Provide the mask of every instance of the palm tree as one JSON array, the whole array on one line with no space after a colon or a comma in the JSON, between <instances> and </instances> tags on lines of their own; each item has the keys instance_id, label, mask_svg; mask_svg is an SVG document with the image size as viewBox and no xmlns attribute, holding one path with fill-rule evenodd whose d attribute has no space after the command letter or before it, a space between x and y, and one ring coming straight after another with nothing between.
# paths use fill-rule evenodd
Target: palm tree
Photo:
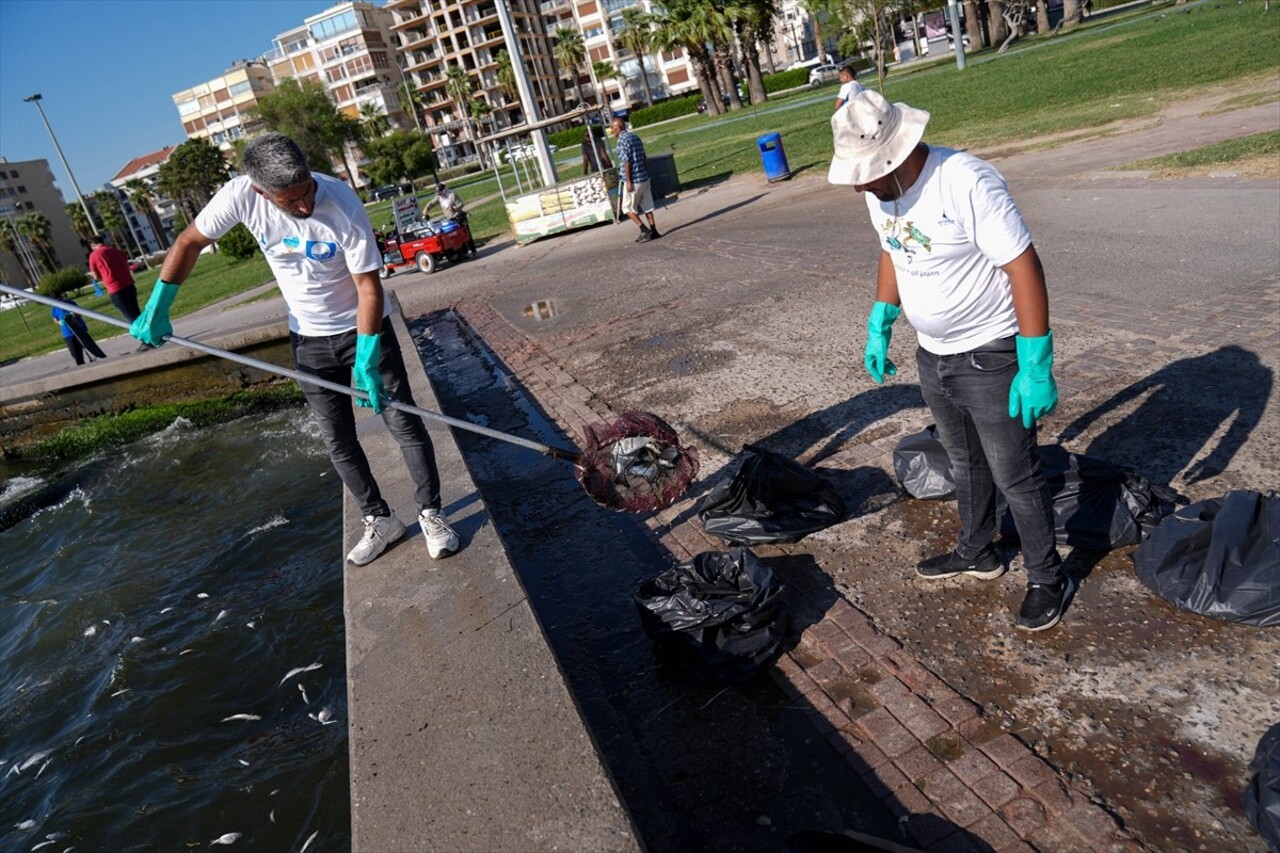
<instances>
[{"instance_id":1,"label":"palm tree","mask_svg":"<svg viewBox=\"0 0 1280 853\"><path fill-rule=\"evenodd\" d=\"M39 259L49 273L57 270L57 261L52 248L52 227L50 222L44 214L38 211L32 211L19 216L15 222L18 233L37 249Z\"/></svg>"},{"instance_id":2,"label":"palm tree","mask_svg":"<svg viewBox=\"0 0 1280 853\"><path fill-rule=\"evenodd\" d=\"M116 194L106 190L101 190L92 195L98 215L105 229L110 232L116 245L122 247L129 248L129 238L127 224L122 207Z\"/></svg>"},{"instance_id":3,"label":"palm tree","mask_svg":"<svg viewBox=\"0 0 1280 853\"><path fill-rule=\"evenodd\" d=\"M651 27L651 16L636 7L623 9L621 15L624 27L616 36L622 47L635 55L640 65L640 77L646 105L652 107L653 101L645 63L645 56L652 48L654 39Z\"/></svg>"},{"instance_id":4,"label":"palm tree","mask_svg":"<svg viewBox=\"0 0 1280 853\"><path fill-rule=\"evenodd\" d=\"M64 204L64 210L76 234L85 245L94 234L94 230L83 207L78 203Z\"/></svg>"},{"instance_id":5,"label":"palm tree","mask_svg":"<svg viewBox=\"0 0 1280 853\"><path fill-rule=\"evenodd\" d=\"M33 288L38 284L38 271L28 269L24 254L19 244L22 239L19 235L13 220L8 218L2 218L0 222L0 248L12 255L19 260L19 265L29 286Z\"/></svg>"},{"instance_id":6,"label":"palm tree","mask_svg":"<svg viewBox=\"0 0 1280 853\"><path fill-rule=\"evenodd\" d=\"M553 53L562 73L567 69L572 75L579 104L584 103L581 86L579 68L585 58L586 53L582 35L578 30L565 27L560 27L555 31L554 36L556 43L553 48Z\"/></svg>"},{"instance_id":7,"label":"palm tree","mask_svg":"<svg viewBox=\"0 0 1280 853\"><path fill-rule=\"evenodd\" d=\"M747 73L751 103L762 103L766 98L760 59L760 45L766 45L766 57L771 58L771 52L767 46L772 40L777 9L775 0L733 0L736 4L731 10L738 30L743 64Z\"/></svg>"},{"instance_id":8,"label":"palm tree","mask_svg":"<svg viewBox=\"0 0 1280 853\"><path fill-rule=\"evenodd\" d=\"M654 33L656 49L664 51L682 49L687 53L709 114L716 115L723 112L720 88L708 46L715 31L710 5L700 0L667 0L665 14L655 16L657 27Z\"/></svg>"},{"instance_id":9,"label":"palm tree","mask_svg":"<svg viewBox=\"0 0 1280 853\"><path fill-rule=\"evenodd\" d=\"M461 119L465 123L473 145L483 166L484 157L477 142L478 135L470 108L473 100L474 80L465 69L457 65L452 65L446 73L446 90L452 103L457 109Z\"/></svg>"},{"instance_id":10,"label":"palm tree","mask_svg":"<svg viewBox=\"0 0 1280 853\"><path fill-rule=\"evenodd\" d=\"M405 80L401 86L401 93L404 97L407 110L412 116L416 127L421 134L423 129L419 110L422 104L422 94L419 90L415 88L410 80Z\"/></svg>"},{"instance_id":11,"label":"palm tree","mask_svg":"<svg viewBox=\"0 0 1280 853\"><path fill-rule=\"evenodd\" d=\"M622 73L609 61L601 60L594 60L592 63L592 72L599 85L600 92L599 92L602 102L608 100L607 94L604 90L604 83L608 80L623 77Z\"/></svg>"},{"instance_id":12,"label":"palm tree","mask_svg":"<svg viewBox=\"0 0 1280 853\"><path fill-rule=\"evenodd\" d=\"M519 102L519 92L511 56L505 48L495 54L496 70L495 74L500 88L506 98L510 102Z\"/></svg>"},{"instance_id":13,"label":"palm tree","mask_svg":"<svg viewBox=\"0 0 1280 853\"><path fill-rule=\"evenodd\" d=\"M390 128L389 118L373 103L366 102L360 106L360 119L369 135L374 138L384 136Z\"/></svg>"},{"instance_id":14,"label":"palm tree","mask_svg":"<svg viewBox=\"0 0 1280 853\"><path fill-rule=\"evenodd\" d=\"M162 248L167 248L169 244L158 216L154 208L154 192L149 183L140 178L133 178L125 182L124 188L127 194L130 204L138 211L144 214L151 228Z\"/></svg>"}]
</instances>

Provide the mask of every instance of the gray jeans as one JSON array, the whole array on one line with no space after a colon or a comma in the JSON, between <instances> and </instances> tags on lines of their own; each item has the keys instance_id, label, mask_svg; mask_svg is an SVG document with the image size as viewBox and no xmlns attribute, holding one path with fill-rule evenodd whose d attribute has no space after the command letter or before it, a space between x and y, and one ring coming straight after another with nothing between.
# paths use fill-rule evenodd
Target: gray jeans
<instances>
[{"instance_id":1,"label":"gray jeans","mask_svg":"<svg viewBox=\"0 0 1280 853\"><path fill-rule=\"evenodd\" d=\"M1008 504L1019 535L1029 583L1055 583L1061 574L1061 559L1055 547L1053 515L1036 446L1035 430L1024 428L1020 419L1008 417L1009 388L1018 369L1014 338L993 341L967 353L939 356L919 348L917 355L921 391L937 425L938 435L950 458L955 479L961 530L955 552L964 559L975 558L992 544L997 529L996 488L1002 492Z\"/></svg>"},{"instance_id":2,"label":"gray jeans","mask_svg":"<svg viewBox=\"0 0 1280 853\"><path fill-rule=\"evenodd\" d=\"M387 516L390 511L371 472L368 460L357 439L353 399L341 393L301 382L302 391L319 424L332 464L346 487L360 505L362 515ZM415 498L421 508L439 509L441 505L439 478L432 442L420 418L389 407L380 415L400 447L415 487ZM295 369L341 385L351 385L357 337L356 329L332 336L313 337L290 333ZM414 404L399 346L390 322L384 319L381 334L381 359L379 367L385 390L391 398L403 403Z\"/></svg>"}]
</instances>

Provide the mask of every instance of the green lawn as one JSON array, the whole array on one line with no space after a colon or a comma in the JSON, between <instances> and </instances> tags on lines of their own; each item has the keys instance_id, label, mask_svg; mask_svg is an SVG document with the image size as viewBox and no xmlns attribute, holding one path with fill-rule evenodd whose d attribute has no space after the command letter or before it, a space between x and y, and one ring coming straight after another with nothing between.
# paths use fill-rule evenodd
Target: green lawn
<instances>
[{"instance_id":1,"label":"green lawn","mask_svg":"<svg viewBox=\"0 0 1280 853\"><path fill-rule=\"evenodd\" d=\"M1222 142L1183 152L1137 161L1118 168L1151 170L1157 174L1170 174L1205 166L1223 165L1258 158L1280 158L1280 130L1259 133Z\"/></svg>"},{"instance_id":2,"label":"green lawn","mask_svg":"<svg viewBox=\"0 0 1280 853\"><path fill-rule=\"evenodd\" d=\"M215 253L201 256L188 280L184 283L172 309L172 317L181 316L274 279L261 253L246 261L236 262L222 254ZM61 349L63 345L60 331L52 320L50 309L41 304L28 302L17 308L0 312L0 363ZM120 316L106 296L94 296L91 288L86 288L75 300L82 307L115 317ZM134 274L140 305L145 305L159 272L154 266L150 271ZM91 334L99 340L127 333L118 327L90 319L87 323Z\"/></svg>"}]
</instances>

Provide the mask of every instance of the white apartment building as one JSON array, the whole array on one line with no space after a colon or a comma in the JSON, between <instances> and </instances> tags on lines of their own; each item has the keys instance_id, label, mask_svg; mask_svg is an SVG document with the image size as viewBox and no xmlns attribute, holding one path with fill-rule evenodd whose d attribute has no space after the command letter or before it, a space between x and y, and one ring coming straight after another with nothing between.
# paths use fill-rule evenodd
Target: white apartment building
<instances>
[{"instance_id":1,"label":"white apartment building","mask_svg":"<svg viewBox=\"0 0 1280 853\"><path fill-rule=\"evenodd\" d=\"M121 206L132 232L148 254L157 253L169 247L176 235L174 226L178 211L176 204L156 191L160 167L174 150L175 146L166 146L159 150L134 158L118 171L108 184L117 194L121 201ZM129 183L135 179L141 180L153 190L152 206L153 212L152 217L136 209L129 197L130 193Z\"/></svg>"},{"instance_id":2,"label":"white apartment building","mask_svg":"<svg viewBox=\"0 0 1280 853\"><path fill-rule=\"evenodd\" d=\"M273 48L263 57L276 83L289 78L320 83L325 87L338 110L350 118L359 119L372 107L378 114L386 116L391 129L410 129L415 124L404 108L400 87L404 77L395 59L395 38L391 31L392 13L368 2L347 2L305 19L302 25L277 35L273 40Z\"/></svg>"},{"instance_id":3,"label":"white apartment building","mask_svg":"<svg viewBox=\"0 0 1280 853\"><path fill-rule=\"evenodd\" d=\"M504 92L497 75L497 57L506 45L494 0L389 0L386 7L392 13L403 73L423 100L424 130L432 139L442 167L468 161L476 156L471 134L477 131L482 135L526 121L518 97ZM560 114L567 108L537 0L505 0L510 10L534 94L543 117ZM467 105L454 104L447 91L447 72L452 67L460 67L474 80L474 96L483 100L493 112L477 126L469 118Z\"/></svg>"},{"instance_id":4,"label":"white apartment building","mask_svg":"<svg viewBox=\"0 0 1280 853\"><path fill-rule=\"evenodd\" d=\"M245 137L255 130L254 119L250 110L260 96L274 89L274 82L266 65L260 60L238 60L223 75L172 95L187 138L206 138L226 153L231 151L233 141Z\"/></svg>"},{"instance_id":5,"label":"white apartment building","mask_svg":"<svg viewBox=\"0 0 1280 853\"><path fill-rule=\"evenodd\" d=\"M651 14L659 4L648 0L544 0L541 6L551 34L559 27L576 27L582 34L587 54L583 69L560 69L569 81L578 76L588 99L599 97L595 94L602 91L605 99L612 108L644 106L644 91L640 59L621 45L616 36L624 28L622 11L632 7ZM683 50L646 55L643 68L654 100L687 94L698 89L692 66ZM621 79L596 80L590 65L597 61L609 61L622 75ZM574 87L566 90L571 96L577 91Z\"/></svg>"}]
</instances>

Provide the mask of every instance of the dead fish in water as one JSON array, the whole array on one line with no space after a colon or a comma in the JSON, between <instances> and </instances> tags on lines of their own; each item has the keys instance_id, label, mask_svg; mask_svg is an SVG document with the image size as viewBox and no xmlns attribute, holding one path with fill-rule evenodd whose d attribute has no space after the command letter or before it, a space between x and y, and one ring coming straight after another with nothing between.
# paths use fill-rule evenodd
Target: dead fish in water
<instances>
[{"instance_id":1,"label":"dead fish in water","mask_svg":"<svg viewBox=\"0 0 1280 853\"><path fill-rule=\"evenodd\" d=\"M143 637L139 636L135 636L131 638L131 643L139 643L143 641Z\"/></svg>"},{"instance_id":2,"label":"dead fish in water","mask_svg":"<svg viewBox=\"0 0 1280 853\"><path fill-rule=\"evenodd\" d=\"M269 819L272 824L276 823L275 819L274 814L274 809L272 809L269 814Z\"/></svg>"},{"instance_id":3,"label":"dead fish in water","mask_svg":"<svg viewBox=\"0 0 1280 853\"><path fill-rule=\"evenodd\" d=\"M111 698L119 696L128 692L130 692L131 688L125 688L115 692L111 694Z\"/></svg>"},{"instance_id":4,"label":"dead fish in water","mask_svg":"<svg viewBox=\"0 0 1280 853\"><path fill-rule=\"evenodd\" d=\"M305 853L306 850L312 842L318 836L318 831L314 831L308 838L298 853Z\"/></svg>"},{"instance_id":5,"label":"dead fish in water","mask_svg":"<svg viewBox=\"0 0 1280 853\"><path fill-rule=\"evenodd\" d=\"M309 705L310 701L304 686L299 682L298 688L300 691L305 704Z\"/></svg>"},{"instance_id":6,"label":"dead fish in water","mask_svg":"<svg viewBox=\"0 0 1280 853\"><path fill-rule=\"evenodd\" d=\"M190 647L179 652L180 656L188 654L196 650L191 648Z\"/></svg>"},{"instance_id":7,"label":"dead fish in water","mask_svg":"<svg viewBox=\"0 0 1280 853\"><path fill-rule=\"evenodd\" d=\"M164 614L173 610L174 609L171 605L170 607L166 607L161 610L159 613Z\"/></svg>"},{"instance_id":8,"label":"dead fish in water","mask_svg":"<svg viewBox=\"0 0 1280 853\"><path fill-rule=\"evenodd\" d=\"M304 667L298 667L291 670L284 676L278 686L282 685L291 678L298 674L318 669L322 667L322 663L317 662Z\"/></svg>"},{"instance_id":9,"label":"dead fish in water","mask_svg":"<svg viewBox=\"0 0 1280 853\"><path fill-rule=\"evenodd\" d=\"M237 714L222 719L220 722L237 721L256 721L262 719L259 715L243 713Z\"/></svg>"},{"instance_id":10,"label":"dead fish in water","mask_svg":"<svg viewBox=\"0 0 1280 853\"><path fill-rule=\"evenodd\" d=\"M51 759L44 761L37 773L35 778L38 779L43 772L51 762Z\"/></svg>"},{"instance_id":11,"label":"dead fish in water","mask_svg":"<svg viewBox=\"0 0 1280 853\"><path fill-rule=\"evenodd\" d=\"M228 615L228 610L221 610L215 618L214 622L220 621Z\"/></svg>"},{"instance_id":12,"label":"dead fish in water","mask_svg":"<svg viewBox=\"0 0 1280 853\"><path fill-rule=\"evenodd\" d=\"M15 825L15 829L24 830L31 828L35 825L35 821L31 819L27 820Z\"/></svg>"},{"instance_id":13,"label":"dead fish in water","mask_svg":"<svg viewBox=\"0 0 1280 853\"><path fill-rule=\"evenodd\" d=\"M57 842L54 840L48 840L35 845L30 850L35 851L47 846L55 844Z\"/></svg>"},{"instance_id":14,"label":"dead fish in water","mask_svg":"<svg viewBox=\"0 0 1280 853\"><path fill-rule=\"evenodd\" d=\"M48 758L48 753L44 752L38 752L28 758L20 764L15 761L14 765L10 769L9 773L20 775L20 772L34 766L35 764Z\"/></svg>"},{"instance_id":15,"label":"dead fish in water","mask_svg":"<svg viewBox=\"0 0 1280 853\"><path fill-rule=\"evenodd\" d=\"M83 636L88 637L92 637L96 635L96 626L91 625L84 630Z\"/></svg>"},{"instance_id":16,"label":"dead fish in water","mask_svg":"<svg viewBox=\"0 0 1280 853\"><path fill-rule=\"evenodd\" d=\"M249 621L251 622L246 623L246 627L250 628L251 629L255 629L256 625L254 621Z\"/></svg>"},{"instance_id":17,"label":"dead fish in water","mask_svg":"<svg viewBox=\"0 0 1280 853\"><path fill-rule=\"evenodd\" d=\"M327 707L320 710L318 714L313 713L307 715L323 725L327 725L336 722L336 720L332 719L332 713Z\"/></svg>"},{"instance_id":18,"label":"dead fish in water","mask_svg":"<svg viewBox=\"0 0 1280 853\"><path fill-rule=\"evenodd\" d=\"M227 833L210 842L211 845L229 845L234 843L241 837L242 833Z\"/></svg>"},{"instance_id":19,"label":"dead fish in water","mask_svg":"<svg viewBox=\"0 0 1280 853\"><path fill-rule=\"evenodd\" d=\"M202 592L198 593L196 597L200 599L206 599L210 596L206 593Z\"/></svg>"},{"instance_id":20,"label":"dead fish in water","mask_svg":"<svg viewBox=\"0 0 1280 853\"><path fill-rule=\"evenodd\" d=\"M244 766L250 766L250 762L246 760L242 759L238 759L239 763Z\"/></svg>"}]
</instances>

